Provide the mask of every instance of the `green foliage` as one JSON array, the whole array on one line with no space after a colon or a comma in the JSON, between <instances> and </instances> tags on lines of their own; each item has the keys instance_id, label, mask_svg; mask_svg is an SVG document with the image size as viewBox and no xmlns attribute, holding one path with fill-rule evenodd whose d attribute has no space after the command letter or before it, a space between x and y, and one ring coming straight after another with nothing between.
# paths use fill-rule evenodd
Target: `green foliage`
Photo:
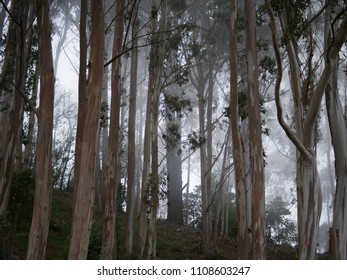
<instances>
[{"instance_id":1,"label":"green foliage","mask_svg":"<svg viewBox=\"0 0 347 280\"><path fill-rule=\"evenodd\" d=\"M201 59L205 57L206 57L206 49L203 48L202 44L196 41L192 41L188 46L190 50L190 55L193 57L199 58Z\"/></svg>"},{"instance_id":2,"label":"green foliage","mask_svg":"<svg viewBox=\"0 0 347 280\"><path fill-rule=\"evenodd\" d=\"M33 32L31 44L31 49L28 56L27 60L26 91L26 95L29 95L29 93L35 90L37 86L37 79L38 79L37 75L37 71L39 56L38 43L38 39L37 24L33 24ZM31 110L31 109L28 104L25 104L25 110L27 111Z\"/></svg>"},{"instance_id":3,"label":"green foliage","mask_svg":"<svg viewBox=\"0 0 347 280\"><path fill-rule=\"evenodd\" d=\"M162 136L165 141L167 149L171 149L175 147L181 140L181 127L180 123L182 122L179 120L192 111L191 103L190 99L185 97L185 93L183 91L181 94L173 95L174 94L165 93L164 96L162 108L161 112L164 117L167 121L166 131Z\"/></svg>"},{"instance_id":4,"label":"green foliage","mask_svg":"<svg viewBox=\"0 0 347 280\"><path fill-rule=\"evenodd\" d=\"M102 233L102 224L99 222L94 220L92 223L90 234L89 244L88 251L87 259L92 260L96 260L100 259L101 246L102 240L101 231Z\"/></svg>"},{"instance_id":5,"label":"green foliage","mask_svg":"<svg viewBox=\"0 0 347 280\"><path fill-rule=\"evenodd\" d=\"M120 212L124 212L123 205L125 204L126 200L126 186L120 182L118 185L117 194L116 202L117 208L117 212L122 213Z\"/></svg>"},{"instance_id":6,"label":"green foliage","mask_svg":"<svg viewBox=\"0 0 347 280\"><path fill-rule=\"evenodd\" d=\"M103 128L107 128L108 124L109 116L108 118L109 107L107 102L105 100L101 105L100 122L100 129Z\"/></svg>"},{"instance_id":7,"label":"green foliage","mask_svg":"<svg viewBox=\"0 0 347 280\"><path fill-rule=\"evenodd\" d=\"M151 11L151 19L156 20L158 16L158 8L154 5L153 4Z\"/></svg>"},{"instance_id":8,"label":"green foliage","mask_svg":"<svg viewBox=\"0 0 347 280\"><path fill-rule=\"evenodd\" d=\"M12 177L12 181L8 207L6 216L0 218L0 259L6 259L10 257L12 253L13 242L15 241L14 236L17 230L23 230L27 231L29 229L33 206L35 182L33 172L30 170L22 170L20 171L15 171Z\"/></svg>"},{"instance_id":9,"label":"green foliage","mask_svg":"<svg viewBox=\"0 0 347 280\"><path fill-rule=\"evenodd\" d=\"M161 170L159 174L158 182L158 186L159 192L158 196L160 200L167 199L168 197L168 190L167 186L168 184L167 179L167 175L165 171ZM146 187L145 199L146 199L147 212L148 214L150 213L151 201L151 193L153 184L153 176L150 172Z\"/></svg>"},{"instance_id":10,"label":"green foliage","mask_svg":"<svg viewBox=\"0 0 347 280\"><path fill-rule=\"evenodd\" d=\"M167 124L166 129L166 133L162 135L163 139L165 140L166 148L167 149L169 150L173 148L178 144L181 139L181 129L180 124L173 122L171 122Z\"/></svg>"},{"instance_id":11,"label":"green foliage","mask_svg":"<svg viewBox=\"0 0 347 280\"><path fill-rule=\"evenodd\" d=\"M165 93L164 96L163 105L164 109L162 111L163 116L169 120L173 120L174 118L175 112L179 118L181 118L185 115L186 115L190 112L192 112L191 100L190 99L185 97L185 92L180 93L182 94L173 94Z\"/></svg>"},{"instance_id":12,"label":"green foliage","mask_svg":"<svg viewBox=\"0 0 347 280\"><path fill-rule=\"evenodd\" d=\"M261 73L261 78L264 80L266 80L268 74L273 75L277 74L276 73L276 64L275 60L271 57L267 55L264 55L259 62L259 69Z\"/></svg>"},{"instance_id":13,"label":"green foliage","mask_svg":"<svg viewBox=\"0 0 347 280\"><path fill-rule=\"evenodd\" d=\"M285 35L284 39L285 41L289 39L289 36L293 36L298 39L302 36L307 37L309 33L309 29L310 23L306 16L308 8L311 4L311 0L292 0L288 1L282 0L276 1L278 0L272 0L271 3L274 11L277 15L281 15L282 13L286 13L288 18L288 28Z\"/></svg>"},{"instance_id":14,"label":"green foliage","mask_svg":"<svg viewBox=\"0 0 347 280\"><path fill-rule=\"evenodd\" d=\"M22 170L20 171L15 171L13 174L12 181L10 198L8 208L9 213L11 216L16 215L20 216L22 218L27 218L31 217L32 207L33 207L34 193L35 184L34 175L32 170Z\"/></svg>"},{"instance_id":15,"label":"green foliage","mask_svg":"<svg viewBox=\"0 0 347 280\"><path fill-rule=\"evenodd\" d=\"M187 146L189 146L189 149L193 151L195 151L201 147L202 145L206 143L206 138L205 138L198 133L194 131L192 133L188 134L187 140L183 145L184 149Z\"/></svg>"},{"instance_id":16,"label":"green foliage","mask_svg":"<svg viewBox=\"0 0 347 280\"><path fill-rule=\"evenodd\" d=\"M266 205L267 234L275 243L282 244L291 244L296 241L295 230L295 225L291 219L287 218L291 213L288 208L288 204L283 201L281 197L276 196L273 200Z\"/></svg>"},{"instance_id":17,"label":"green foliage","mask_svg":"<svg viewBox=\"0 0 347 280\"><path fill-rule=\"evenodd\" d=\"M202 225L202 212L201 195L201 191L199 190L200 186L196 186L193 192L189 193L188 204L188 218L187 225L194 228L199 229L201 229ZM183 211L186 212L187 210L187 201L186 194L183 198Z\"/></svg>"},{"instance_id":18,"label":"green foliage","mask_svg":"<svg viewBox=\"0 0 347 280\"><path fill-rule=\"evenodd\" d=\"M176 14L181 13L186 10L187 6L186 4L186 0L177 0L173 1L168 1L168 5L169 9L172 13L176 15Z\"/></svg>"}]
</instances>

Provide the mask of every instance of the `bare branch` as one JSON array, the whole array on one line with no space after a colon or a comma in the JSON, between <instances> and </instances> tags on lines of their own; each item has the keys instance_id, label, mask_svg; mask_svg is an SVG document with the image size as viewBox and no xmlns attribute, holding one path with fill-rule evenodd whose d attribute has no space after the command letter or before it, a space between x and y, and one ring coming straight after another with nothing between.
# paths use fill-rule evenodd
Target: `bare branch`
<instances>
[{"instance_id":1,"label":"bare branch","mask_svg":"<svg viewBox=\"0 0 347 280\"><path fill-rule=\"evenodd\" d=\"M21 27L21 25L16 19L9 9L8 8L6 4L3 0L0 0L0 2L13 21L15 23L20 27Z\"/></svg>"}]
</instances>

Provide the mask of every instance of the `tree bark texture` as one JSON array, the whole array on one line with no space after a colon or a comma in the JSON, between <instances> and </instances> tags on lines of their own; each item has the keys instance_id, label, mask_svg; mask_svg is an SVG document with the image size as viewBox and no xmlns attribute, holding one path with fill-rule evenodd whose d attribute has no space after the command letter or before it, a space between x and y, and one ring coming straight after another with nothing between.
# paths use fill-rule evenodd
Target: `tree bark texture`
<instances>
[{"instance_id":1,"label":"tree bark texture","mask_svg":"<svg viewBox=\"0 0 347 280\"><path fill-rule=\"evenodd\" d=\"M347 133L343 111L338 92L338 65L336 61L334 66L332 75L326 87L325 92L327 113L329 122L330 135L335 156L336 187L334 199L332 227L330 230L330 245L329 250L331 254L330 256L332 259L347 260L347 174ZM327 8L325 18L326 22L325 33L325 43L327 49L332 38L331 29L328 24L331 20L330 15L336 8L335 4L331 3ZM327 63L328 57L325 57Z\"/></svg>"},{"instance_id":2,"label":"tree bark texture","mask_svg":"<svg viewBox=\"0 0 347 280\"><path fill-rule=\"evenodd\" d=\"M138 45L136 36L138 31L137 5L137 1L135 1L133 10L132 11L132 40L134 40L134 44L131 53L130 87L129 107L128 128L128 162L127 173L128 177L127 192L127 216L126 220L125 243L125 251L128 255L132 252L133 248L134 225L135 203L135 193L136 165L136 144L135 146L136 138L136 110L137 94L138 52L137 47Z\"/></svg>"},{"instance_id":3,"label":"tree bark texture","mask_svg":"<svg viewBox=\"0 0 347 280\"><path fill-rule=\"evenodd\" d=\"M0 217L4 216L6 213L10 192L17 140L20 135L24 102L19 91L24 92L27 47L26 44L26 34L28 15L28 4L17 0L11 2L11 13L14 18L10 17L6 43L5 54L2 70L0 77L0 123L5 134L0 139ZM13 21L19 21L23 22L21 26Z\"/></svg>"},{"instance_id":4,"label":"tree bark texture","mask_svg":"<svg viewBox=\"0 0 347 280\"><path fill-rule=\"evenodd\" d=\"M282 64L275 26L275 21L271 6L270 1L266 1L271 21L273 41L277 64L277 77L275 93L278 119L280 124L297 149L297 187L298 207L299 259L314 259L316 255L317 236L322 204L321 197L321 188L314 149L314 128L321 104L322 98L331 75L343 42L347 35L347 23L346 10L341 15L342 22L335 32L334 38L330 43L326 51L326 57L325 64L317 82L310 95L309 104L303 104L304 96L299 65L299 59L297 51L295 47L296 39L290 32L286 45L290 66L290 75L292 92L293 96L296 131L295 134L284 121L282 114L282 109L279 96L282 73ZM284 10L280 16L283 32L287 32L289 27L288 20L292 12L288 5L284 5ZM327 28L331 28L330 20L327 24Z\"/></svg>"},{"instance_id":5,"label":"tree bark texture","mask_svg":"<svg viewBox=\"0 0 347 280\"><path fill-rule=\"evenodd\" d=\"M121 90L121 57L118 57L112 64L111 97L110 125L106 169L105 202L104 216L102 240L101 255L101 259L112 259L117 257L115 240L116 234L115 230L116 222L116 201L119 178L119 171L118 167L119 157L119 144L120 124ZM116 17L114 34L113 57L116 57L120 55L122 51L123 37L123 18L124 1L117 1L116 8Z\"/></svg>"},{"instance_id":6,"label":"tree bark texture","mask_svg":"<svg viewBox=\"0 0 347 280\"><path fill-rule=\"evenodd\" d=\"M27 259L44 259L45 255L50 221L52 192L52 145L53 123L54 93L54 74L50 27L50 9L48 0L37 0L38 14L39 57L40 77L40 107L38 119L38 135L36 153L35 193L33 214L29 238L27 254Z\"/></svg>"},{"instance_id":7,"label":"tree bark texture","mask_svg":"<svg viewBox=\"0 0 347 280\"><path fill-rule=\"evenodd\" d=\"M149 72L153 71L153 88L151 88L152 101L151 118L151 145L152 151L151 174L151 186L150 195L151 199L148 232L148 256L151 260L156 258L156 247L157 231L156 227L157 221L157 212L159 204L159 166L158 143L159 101L161 90L161 72L165 55L165 36L167 20L167 1L163 0L159 5L154 3L158 2L154 0L153 3L152 9L156 9L160 6L160 19L158 31L160 35L159 36L155 36L158 41L151 47Z\"/></svg>"},{"instance_id":8,"label":"tree bark texture","mask_svg":"<svg viewBox=\"0 0 347 280\"><path fill-rule=\"evenodd\" d=\"M91 35L90 58L90 63L87 87L86 91L85 116L85 121L77 125L83 125L80 150L80 161L77 172L78 176L77 181L75 181L74 200L72 223L72 229L68 259L86 259L87 257L92 217L94 197L94 182L98 136L100 121L102 87L104 48L104 1L92 0L92 18Z\"/></svg>"},{"instance_id":9,"label":"tree bark texture","mask_svg":"<svg viewBox=\"0 0 347 280\"><path fill-rule=\"evenodd\" d=\"M230 13L231 17L230 40L230 90L230 120L232 140L233 144L232 146L235 170L236 205L237 211L238 244L238 255L239 259L248 259L249 249L248 227L247 222L247 189L244 160L243 156L241 136L239 123L238 102L238 90L237 86L238 82L237 51L237 30L236 26L237 22L237 9L236 0L230 0Z\"/></svg>"},{"instance_id":10,"label":"tree bark texture","mask_svg":"<svg viewBox=\"0 0 347 280\"><path fill-rule=\"evenodd\" d=\"M246 29L247 69L248 74L247 78L248 86L248 106L249 126L250 148L250 154L252 169L252 187L253 191L252 206L252 239L253 259L266 259L265 248L266 244L265 215L265 196L264 173L264 167L262 141L260 106L259 96L258 73L256 39L256 25L255 2L254 0L245 0Z\"/></svg>"}]
</instances>

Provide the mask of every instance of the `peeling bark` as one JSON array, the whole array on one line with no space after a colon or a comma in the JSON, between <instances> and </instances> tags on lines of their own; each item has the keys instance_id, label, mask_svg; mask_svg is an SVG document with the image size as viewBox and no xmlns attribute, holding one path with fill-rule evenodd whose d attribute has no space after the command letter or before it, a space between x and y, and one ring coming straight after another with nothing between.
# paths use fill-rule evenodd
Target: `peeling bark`
<instances>
[{"instance_id":1,"label":"peeling bark","mask_svg":"<svg viewBox=\"0 0 347 280\"><path fill-rule=\"evenodd\" d=\"M39 8L38 17L39 55L40 79L40 107L38 119L38 135L36 152L35 185L35 193L33 214L29 238L27 254L27 259L44 259L45 255L50 221L52 192L52 148L54 93L54 74L50 28L49 5L48 0L37 0L37 7Z\"/></svg>"},{"instance_id":2,"label":"peeling bark","mask_svg":"<svg viewBox=\"0 0 347 280\"><path fill-rule=\"evenodd\" d=\"M92 0L92 21L90 59L89 77L86 92L85 107L80 109L85 109L85 119L83 123L78 123L78 126L83 125L81 138L78 170L75 169L78 175L75 182L73 214L72 221L72 228L68 259L86 259L87 257L90 233L90 228L92 220L94 199L94 182L98 136L100 121L101 100L102 94L102 87L104 48L104 32L99 32L104 30L104 2L101 0ZM76 153L76 161L78 156Z\"/></svg>"},{"instance_id":3,"label":"peeling bark","mask_svg":"<svg viewBox=\"0 0 347 280\"><path fill-rule=\"evenodd\" d=\"M238 237L238 255L239 259L248 259L249 248L249 244L247 220L247 189L246 178L242 148L241 134L239 125L238 102L238 93L237 84L238 80L237 57L237 31L236 27L237 13L237 6L235 0L230 0L231 16L230 47L230 68L231 73L230 86L231 89L230 94L230 122L231 126L233 155L235 168L236 200L237 215Z\"/></svg>"},{"instance_id":4,"label":"peeling bark","mask_svg":"<svg viewBox=\"0 0 347 280\"><path fill-rule=\"evenodd\" d=\"M266 257L265 249L266 243L265 207L265 193L264 170L263 152L261 130L260 102L259 97L258 72L256 45L256 30L255 7L255 2L252 0L245 0L246 30L246 46L248 51L247 55L248 91L248 104L250 151L252 171L252 241L253 259L265 259Z\"/></svg>"}]
</instances>

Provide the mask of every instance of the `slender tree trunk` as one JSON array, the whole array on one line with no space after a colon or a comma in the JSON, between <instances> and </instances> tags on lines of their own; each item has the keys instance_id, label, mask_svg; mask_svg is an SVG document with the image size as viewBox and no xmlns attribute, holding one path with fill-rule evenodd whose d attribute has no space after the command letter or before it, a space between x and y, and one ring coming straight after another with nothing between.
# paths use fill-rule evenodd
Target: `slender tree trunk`
<instances>
[{"instance_id":1,"label":"slender tree trunk","mask_svg":"<svg viewBox=\"0 0 347 280\"><path fill-rule=\"evenodd\" d=\"M29 240L27 254L27 259L45 259L45 254L48 235L51 211L52 185L52 142L53 120L54 98L54 74L50 27L50 10L48 0L37 0L38 14L39 57L40 77L40 107L38 119L38 136L36 154L36 162L35 195L32 222L29 236Z\"/></svg>"},{"instance_id":2,"label":"slender tree trunk","mask_svg":"<svg viewBox=\"0 0 347 280\"><path fill-rule=\"evenodd\" d=\"M178 225L183 225L183 211L182 188L182 159L180 149L181 144L180 143L181 139L179 139L175 146L168 149L167 154L167 163L168 185L168 213L167 220ZM168 123L173 123L179 127L179 131L181 129L179 117L175 116L175 119Z\"/></svg>"},{"instance_id":3,"label":"slender tree trunk","mask_svg":"<svg viewBox=\"0 0 347 280\"><path fill-rule=\"evenodd\" d=\"M347 137L347 133L345 123L342 107L338 93L338 66L335 62L332 75L325 90L327 112L328 116L331 138L335 156L336 187L333 212L333 219L330 231L330 250L332 259L347 260L347 221L345 217L347 217L347 160L347 145L346 141ZM336 8L334 4L330 4L327 9L325 18L326 22L325 35L325 48L329 49L329 44L333 35L331 34L330 15ZM327 56L325 60L329 59Z\"/></svg>"},{"instance_id":4,"label":"slender tree trunk","mask_svg":"<svg viewBox=\"0 0 347 280\"><path fill-rule=\"evenodd\" d=\"M231 72L230 85L230 120L233 146L233 154L235 170L236 196L238 239L238 255L240 259L248 259L249 247L248 233L247 216L247 189L245 169L245 165L243 156L241 134L239 124L238 101L238 90L237 86L238 82L237 53L237 7L236 0L230 0L231 18L230 41L230 68ZM227 224L226 229L227 231Z\"/></svg>"},{"instance_id":5,"label":"slender tree trunk","mask_svg":"<svg viewBox=\"0 0 347 280\"><path fill-rule=\"evenodd\" d=\"M80 54L79 75L78 88L78 118L77 122L76 143L75 150L74 173L74 190L73 198L75 203L77 192L77 188L79 185L79 180L80 176L79 173L81 162L81 154L82 144L84 129L85 116L86 112L87 92L86 93L87 80L86 76L87 74L86 69L87 71L87 20L88 4L88 0L81 0L80 17L80 24L79 28L80 40L79 48Z\"/></svg>"},{"instance_id":6,"label":"slender tree trunk","mask_svg":"<svg viewBox=\"0 0 347 280\"><path fill-rule=\"evenodd\" d=\"M139 126L138 133L137 150L136 154L137 162L136 183L136 202L135 206L136 208L135 210L136 216L140 216L141 200L141 184L142 164L142 156L141 158L143 147L142 143L143 135L143 118L144 120L143 113L143 106L139 106L141 107L138 110L139 121L138 128ZM140 101L142 101L142 98L140 98Z\"/></svg>"},{"instance_id":7,"label":"slender tree trunk","mask_svg":"<svg viewBox=\"0 0 347 280\"><path fill-rule=\"evenodd\" d=\"M207 162L206 147L206 143L202 143L200 147L200 165L201 189L202 211L202 242L203 252L205 256L209 256L211 253L211 247L210 216L208 196L206 175L207 171ZM199 103L198 107L199 111L199 135L203 140L205 137L205 120L204 91L202 87L198 93L199 99Z\"/></svg>"},{"instance_id":8,"label":"slender tree trunk","mask_svg":"<svg viewBox=\"0 0 347 280\"><path fill-rule=\"evenodd\" d=\"M117 259L116 244L115 240L116 234L115 230L116 222L116 201L119 178L119 171L118 167L119 163L119 146L120 124L121 91L121 57L118 57L112 64L111 98L110 125L107 162L106 171L105 200L104 218L101 251L101 259ZM120 55L122 51L123 37L123 18L124 0L121 0L116 2L116 17L114 34L113 53L113 57L116 57Z\"/></svg>"},{"instance_id":9,"label":"slender tree trunk","mask_svg":"<svg viewBox=\"0 0 347 280\"><path fill-rule=\"evenodd\" d=\"M264 173L263 151L261 133L261 126L260 105L259 96L258 73L256 39L256 25L255 0L245 0L246 30L246 37L248 80L248 101L250 149L250 155L252 166L252 187L253 191L252 206L252 239L253 259L266 259L265 248L266 244L265 211L265 196Z\"/></svg>"},{"instance_id":10,"label":"slender tree trunk","mask_svg":"<svg viewBox=\"0 0 347 280\"><path fill-rule=\"evenodd\" d=\"M134 47L131 52L130 88L129 107L128 130L128 166L127 171L128 175L127 194L127 214L125 236L125 252L128 254L132 253L133 247L134 224L135 204L135 193L136 165L136 144L135 146L136 138L136 111L137 79L138 58L137 41L138 24L137 21L137 9L136 6L134 11L133 9L132 22L132 39L134 42ZM137 4L135 0L135 7Z\"/></svg>"},{"instance_id":11,"label":"slender tree trunk","mask_svg":"<svg viewBox=\"0 0 347 280\"><path fill-rule=\"evenodd\" d=\"M166 153L167 173L167 178L168 196L167 221L174 223L178 225L183 225L183 210L182 187L182 167L181 144L181 113L180 109L172 110L170 104L167 104L168 115L166 118L166 134L169 140L167 143ZM175 98L179 98L179 93L177 88L173 84L165 95ZM172 128L175 130L174 134L170 132Z\"/></svg>"},{"instance_id":12,"label":"slender tree trunk","mask_svg":"<svg viewBox=\"0 0 347 280\"><path fill-rule=\"evenodd\" d=\"M142 170L141 193L140 218L139 227L139 233L138 237L137 250L141 257L144 255L145 246L147 235L148 219L147 215L148 207L148 190L150 166L150 157L151 143L150 139L151 125L151 111L152 97L150 89L153 87L153 76L152 71L149 71L149 77L147 98L145 127L143 149L143 166Z\"/></svg>"},{"instance_id":13,"label":"slender tree trunk","mask_svg":"<svg viewBox=\"0 0 347 280\"><path fill-rule=\"evenodd\" d=\"M285 122L282 115L282 108L279 96L280 92L280 85L282 77L282 60L276 32L275 20L270 1L266 2L271 21L271 27L273 43L277 64L277 79L275 89L275 95L277 111L277 116L280 124L297 149L297 184L298 206L298 223L299 259L314 259L316 255L316 248L320 215L322 202L321 195L321 187L317 169L316 156L314 150L314 128L320 108L322 98L325 92L325 89L332 73L341 47L347 36L347 12L341 14L342 21L339 27L335 32L334 38L330 43L326 53L327 58L320 76L310 96L309 104L306 104L304 115L303 93L301 83L298 56L294 46L296 38L291 34L286 43L286 48L288 55L290 66L290 73L291 85L293 96L296 126L296 133L293 132ZM288 25L288 17L291 13L289 5L284 5L285 9L280 18L284 32L287 32ZM327 27L331 29L331 23L326 20Z\"/></svg>"},{"instance_id":14,"label":"slender tree trunk","mask_svg":"<svg viewBox=\"0 0 347 280\"><path fill-rule=\"evenodd\" d=\"M79 153L76 157L75 161L79 160L78 169L74 171L78 176L75 181L73 216L72 219L72 229L68 259L86 259L87 257L90 233L90 227L92 219L92 210L94 199L94 181L98 134L99 131L102 89L102 85L104 49L104 4L102 0L92 0L92 16L90 62L88 85L86 91L86 98L84 106L81 109L85 108L85 121L77 125L83 125Z\"/></svg>"},{"instance_id":15,"label":"slender tree trunk","mask_svg":"<svg viewBox=\"0 0 347 280\"><path fill-rule=\"evenodd\" d=\"M217 184L216 195L217 198L216 205L215 217L214 222L213 235L214 241L217 237L219 232L219 228L223 223L223 212L224 202L223 198L225 193L224 189L225 185L226 170L227 166L226 167L227 162L228 152L228 143L230 140L230 134L229 128L226 133L226 135L224 145L224 152L221 171L220 179L218 185Z\"/></svg>"},{"instance_id":16,"label":"slender tree trunk","mask_svg":"<svg viewBox=\"0 0 347 280\"><path fill-rule=\"evenodd\" d=\"M20 29L24 26L19 26L13 21L18 19L22 16L23 4L18 1L11 1L11 11L12 17L10 17L6 42L5 55L2 67L2 71L0 77L0 123L5 134L0 139L0 217L5 216L9 199L13 168L16 142L19 137L23 107L23 99L22 99L14 86L14 81L17 82L19 80L15 76L15 71L20 75L20 70L15 68L20 63L21 57L19 52L21 47L25 46ZM20 85L16 84L16 88Z\"/></svg>"},{"instance_id":17,"label":"slender tree trunk","mask_svg":"<svg viewBox=\"0 0 347 280\"><path fill-rule=\"evenodd\" d=\"M101 105L103 118L101 122L102 124L100 133L99 138L99 152L101 156L99 175L99 179L95 191L95 199L97 212L102 215L104 211L105 199L105 191L104 187L105 185L107 160L108 146L109 117L109 104L108 100L109 96L108 93L109 81L110 77L108 67L104 68L103 80L102 101ZM113 35L110 31L105 34L105 54L104 61L105 63L111 59L111 55L109 53L112 48L112 41ZM108 24L109 20L105 23Z\"/></svg>"},{"instance_id":18,"label":"slender tree trunk","mask_svg":"<svg viewBox=\"0 0 347 280\"><path fill-rule=\"evenodd\" d=\"M149 71L153 71L153 76L154 82L151 91L152 98L151 121L152 122L151 129L151 143L152 151L151 174L151 190L150 192L151 196L150 209L148 233L148 237L149 241L148 246L148 256L151 260L156 258L156 247L157 231L156 227L157 221L157 212L159 204L159 167L158 144L158 126L159 122L158 118L159 114L159 101L161 90L161 72L165 55L165 36L167 20L167 0L163 0L159 5L156 4L157 0L154 0L152 6L152 10L160 6L160 22L158 31L160 35L157 37L158 41L155 45L151 47L150 64Z\"/></svg>"},{"instance_id":19,"label":"slender tree trunk","mask_svg":"<svg viewBox=\"0 0 347 280\"><path fill-rule=\"evenodd\" d=\"M185 225L188 226L189 224L189 200L190 182L190 178L191 160L191 156L188 157L187 170L187 176L186 193L185 210Z\"/></svg>"}]
</instances>

